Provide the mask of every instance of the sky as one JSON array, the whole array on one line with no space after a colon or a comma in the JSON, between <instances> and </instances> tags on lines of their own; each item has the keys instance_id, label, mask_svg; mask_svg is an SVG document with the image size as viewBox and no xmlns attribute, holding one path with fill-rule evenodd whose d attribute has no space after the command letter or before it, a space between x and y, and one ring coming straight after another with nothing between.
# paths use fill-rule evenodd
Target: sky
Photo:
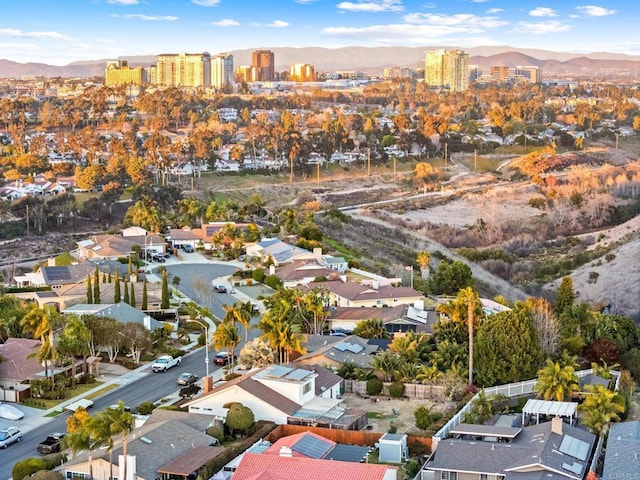
<instances>
[{"instance_id":1,"label":"sky","mask_svg":"<svg viewBox=\"0 0 640 480\"><path fill-rule=\"evenodd\" d=\"M75 61L114 59L122 56L209 52L213 55L232 50L283 47L317 47L336 48L349 46L470 47L503 45L583 54L597 52L607 52L640 55L640 37L637 30L640 17L640 3L635 0L557 0L553 1L505 0L449 0L435 1L403 0L34 0L3 0L0 12L0 58L22 63L35 62L53 65L67 65Z\"/></svg>"}]
</instances>

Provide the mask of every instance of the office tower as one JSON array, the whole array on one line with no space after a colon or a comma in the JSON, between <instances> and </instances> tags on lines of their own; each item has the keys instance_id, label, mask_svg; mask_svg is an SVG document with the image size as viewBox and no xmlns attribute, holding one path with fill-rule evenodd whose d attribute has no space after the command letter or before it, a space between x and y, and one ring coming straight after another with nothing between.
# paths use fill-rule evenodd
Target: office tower
<instances>
[{"instance_id":1,"label":"office tower","mask_svg":"<svg viewBox=\"0 0 640 480\"><path fill-rule=\"evenodd\" d=\"M222 53L215 56L211 59L211 86L215 88L219 91L224 91L230 93L234 82L234 76L233 55L226 53Z\"/></svg>"},{"instance_id":2,"label":"office tower","mask_svg":"<svg viewBox=\"0 0 640 480\"><path fill-rule=\"evenodd\" d=\"M235 83L240 84L244 82L252 82L252 73L253 67L246 65L242 65L235 68L234 73L234 79Z\"/></svg>"},{"instance_id":3,"label":"office tower","mask_svg":"<svg viewBox=\"0 0 640 480\"><path fill-rule=\"evenodd\" d=\"M468 55L459 50L448 51L443 49L426 52L425 57L425 83L431 87L446 88L452 91L463 91L467 89L469 84L468 73Z\"/></svg>"},{"instance_id":4,"label":"office tower","mask_svg":"<svg viewBox=\"0 0 640 480\"><path fill-rule=\"evenodd\" d=\"M490 74L494 81L502 83L506 81L505 80L510 74L508 66L490 66Z\"/></svg>"},{"instance_id":5,"label":"office tower","mask_svg":"<svg viewBox=\"0 0 640 480\"><path fill-rule=\"evenodd\" d=\"M290 66L289 79L290 81L306 82L315 81L315 74L314 67L309 64L294 64Z\"/></svg>"},{"instance_id":6,"label":"office tower","mask_svg":"<svg viewBox=\"0 0 640 480\"><path fill-rule=\"evenodd\" d=\"M210 54L206 52L199 54L189 54L182 52L178 54L162 54L158 56L156 67L156 76L154 83L160 86L195 87L206 87L211 85L211 59Z\"/></svg>"},{"instance_id":7,"label":"office tower","mask_svg":"<svg viewBox=\"0 0 640 480\"><path fill-rule=\"evenodd\" d=\"M146 77L144 69L141 67L129 67L127 61L123 60L107 61L105 72L105 86L124 85L141 85L146 82Z\"/></svg>"},{"instance_id":8,"label":"office tower","mask_svg":"<svg viewBox=\"0 0 640 480\"><path fill-rule=\"evenodd\" d=\"M252 53L252 81L274 81L274 53L269 50L257 50Z\"/></svg>"},{"instance_id":9,"label":"office tower","mask_svg":"<svg viewBox=\"0 0 640 480\"><path fill-rule=\"evenodd\" d=\"M516 66L516 75L522 76L527 78L529 82L534 83L541 83L542 80L541 75L541 69L536 66Z\"/></svg>"}]
</instances>

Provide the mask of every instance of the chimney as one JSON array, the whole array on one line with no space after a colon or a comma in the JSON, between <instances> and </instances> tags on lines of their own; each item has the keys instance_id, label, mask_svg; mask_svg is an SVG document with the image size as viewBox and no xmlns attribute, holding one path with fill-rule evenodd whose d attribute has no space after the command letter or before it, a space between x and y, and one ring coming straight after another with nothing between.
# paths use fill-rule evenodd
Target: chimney
<instances>
[{"instance_id":1,"label":"chimney","mask_svg":"<svg viewBox=\"0 0 640 480\"><path fill-rule=\"evenodd\" d=\"M560 435L564 434L563 433L563 421L561 417L553 417L551 423L551 432Z\"/></svg>"},{"instance_id":2,"label":"chimney","mask_svg":"<svg viewBox=\"0 0 640 480\"><path fill-rule=\"evenodd\" d=\"M279 456L284 457L292 457L292 449L288 447L285 445L283 445L280 450L279 452Z\"/></svg>"},{"instance_id":3,"label":"chimney","mask_svg":"<svg viewBox=\"0 0 640 480\"><path fill-rule=\"evenodd\" d=\"M313 250L313 254L315 258L318 262L321 261L322 257L322 248L320 247L314 247Z\"/></svg>"},{"instance_id":4,"label":"chimney","mask_svg":"<svg viewBox=\"0 0 640 480\"><path fill-rule=\"evenodd\" d=\"M275 264L274 266L273 264L269 266L269 275L274 275L275 273Z\"/></svg>"},{"instance_id":5,"label":"chimney","mask_svg":"<svg viewBox=\"0 0 640 480\"><path fill-rule=\"evenodd\" d=\"M213 380L211 376L205 376L203 379L203 389L205 394L210 392L213 388Z\"/></svg>"}]
</instances>

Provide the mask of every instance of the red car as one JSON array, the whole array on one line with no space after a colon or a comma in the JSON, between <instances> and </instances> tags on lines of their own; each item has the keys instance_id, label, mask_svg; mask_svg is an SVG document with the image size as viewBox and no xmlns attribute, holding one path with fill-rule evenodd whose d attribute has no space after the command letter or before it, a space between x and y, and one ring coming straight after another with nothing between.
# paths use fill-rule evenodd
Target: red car
<instances>
[{"instance_id":1,"label":"red car","mask_svg":"<svg viewBox=\"0 0 640 480\"><path fill-rule=\"evenodd\" d=\"M224 366L228 364L230 360L230 355L227 351L222 351L217 353L214 357L213 362L214 364Z\"/></svg>"}]
</instances>

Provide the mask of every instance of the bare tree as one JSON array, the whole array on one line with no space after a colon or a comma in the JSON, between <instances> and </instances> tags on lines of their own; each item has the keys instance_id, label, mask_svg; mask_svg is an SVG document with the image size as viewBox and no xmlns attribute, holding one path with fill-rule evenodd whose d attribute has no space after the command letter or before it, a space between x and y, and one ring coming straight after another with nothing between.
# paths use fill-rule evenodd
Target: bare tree
<instances>
[{"instance_id":1,"label":"bare tree","mask_svg":"<svg viewBox=\"0 0 640 480\"><path fill-rule=\"evenodd\" d=\"M548 355L554 355L558 351L560 333L559 335L560 322L558 317L555 313L552 305L545 299L537 297L531 297L527 302L531 310L531 316L539 338L540 345Z\"/></svg>"}]
</instances>

